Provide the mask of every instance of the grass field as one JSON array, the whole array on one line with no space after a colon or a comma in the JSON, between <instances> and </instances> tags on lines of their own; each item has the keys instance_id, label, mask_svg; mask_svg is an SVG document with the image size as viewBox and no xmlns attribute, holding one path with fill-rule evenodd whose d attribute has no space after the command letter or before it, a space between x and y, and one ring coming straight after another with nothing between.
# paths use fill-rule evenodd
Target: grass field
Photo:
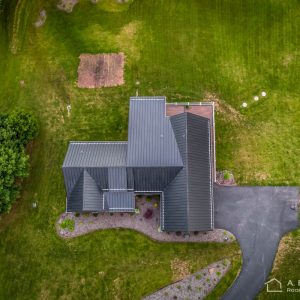
<instances>
[{"instance_id":1,"label":"grass field","mask_svg":"<svg viewBox=\"0 0 300 300\"><path fill-rule=\"evenodd\" d=\"M283 293L276 294L272 293L267 293L265 289L259 296L258 300L266 299L270 300L291 299L299 299L299 292L287 292L287 288L293 289L299 289L300 287L299 283L300 247L300 230L298 229L294 231L289 233L283 237L280 243L279 248L273 267L273 269L269 277L270 279L275 278L281 281ZM288 282L290 281L292 282L293 286Z\"/></svg>"},{"instance_id":2,"label":"grass field","mask_svg":"<svg viewBox=\"0 0 300 300\"><path fill-rule=\"evenodd\" d=\"M134 0L121 8L108 0L93 6L88 0L81 0L70 14L56 10L57 1L0 0L1 23L0 28L0 109L6 112L18 106L36 112L41 122L41 134L33 146L31 175L24 187L24 192L11 213L0 220L0 270L0 299L76 299L80 298L109 299L136 299L171 281L170 260L176 257L189 261L194 270L224 257L234 257L235 270L220 284L213 297L215 298L228 287L238 271L238 245L221 246L213 244L193 245L158 244L132 231L104 231L64 242L56 236L54 223L65 207L65 196L61 168L68 140L126 140L127 133L128 98L136 93L136 80L140 81L139 95L166 95L169 101L199 101L213 96L219 100L220 108L216 121L217 147L217 168L232 170L239 184L300 185L300 86L298 80L300 76L300 23L299 19L300 5L297 0L284 1L274 0L201 0ZM76 84L80 53L106 53L122 51L126 54L125 85L119 87L93 90L77 89ZM288 270L296 276L300 271L300 263L288 267L294 254L290 253L275 274L281 275ZM48 17L44 26L37 29L32 25L42 8L46 9ZM267 98L254 103L253 97L263 90L267 92ZM67 116L66 107L70 102L72 106L71 117ZM32 201L38 202L38 210L31 210ZM240 108L243 101L248 103L248 109ZM19 86L20 79L25 81L24 87ZM100 277L99 272L104 272L104 278Z\"/></svg>"}]
</instances>

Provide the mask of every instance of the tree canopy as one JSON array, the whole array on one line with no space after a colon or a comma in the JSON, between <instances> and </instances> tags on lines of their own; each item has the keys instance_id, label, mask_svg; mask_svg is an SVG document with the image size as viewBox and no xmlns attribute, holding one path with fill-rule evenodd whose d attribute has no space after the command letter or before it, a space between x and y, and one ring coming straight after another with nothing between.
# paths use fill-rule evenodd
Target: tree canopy
<instances>
[{"instance_id":1,"label":"tree canopy","mask_svg":"<svg viewBox=\"0 0 300 300\"><path fill-rule=\"evenodd\" d=\"M0 214L9 211L14 200L17 198L19 189L18 179L22 179L28 176L28 161L29 157L25 150L26 145L38 135L38 123L36 118L33 114L19 110L17 110L7 114L0 114Z\"/></svg>"}]
</instances>

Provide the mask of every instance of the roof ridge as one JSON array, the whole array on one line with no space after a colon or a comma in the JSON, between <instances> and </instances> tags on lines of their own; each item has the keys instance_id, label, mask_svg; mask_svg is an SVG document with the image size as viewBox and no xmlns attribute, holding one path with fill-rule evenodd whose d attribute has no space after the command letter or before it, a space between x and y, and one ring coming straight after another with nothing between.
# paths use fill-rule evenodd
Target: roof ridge
<instances>
[{"instance_id":1,"label":"roof ridge","mask_svg":"<svg viewBox=\"0 0 300 300\"><path fill-rule=\"evenodd\" d=\"M185 165L186 171L187 189L187 199L186 203L187 207L187 222L188 232L189 230L190 225L189 218L189 210L190 212L189 205L189 176L188 159L188 123L188 115L186 112L185 117L185 140L186 152Z\"/></svg>"}]
</instances>

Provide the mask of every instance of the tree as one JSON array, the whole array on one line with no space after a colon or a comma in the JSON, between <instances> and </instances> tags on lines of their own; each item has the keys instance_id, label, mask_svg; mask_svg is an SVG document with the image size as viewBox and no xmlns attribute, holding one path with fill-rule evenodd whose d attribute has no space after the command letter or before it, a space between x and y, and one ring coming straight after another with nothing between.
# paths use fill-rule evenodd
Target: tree
<instances>
[{"instance_id":1,"label":"tree","mask_svg":"<svg viewBox=\"0 0 300 300\"><path fill-rule=\"evenodd\" d=\"M15 181L18 179L22 179L28 176L28 156L25 152L25 147L29 141L35 138L38 132L38 122L34 115L23 111L17 110L19 111L14 111L9 114L0 114L0 213L8 212L10 209L13 202L16 198L18 194L19 188Z\"/></svg>"}]
</instances>

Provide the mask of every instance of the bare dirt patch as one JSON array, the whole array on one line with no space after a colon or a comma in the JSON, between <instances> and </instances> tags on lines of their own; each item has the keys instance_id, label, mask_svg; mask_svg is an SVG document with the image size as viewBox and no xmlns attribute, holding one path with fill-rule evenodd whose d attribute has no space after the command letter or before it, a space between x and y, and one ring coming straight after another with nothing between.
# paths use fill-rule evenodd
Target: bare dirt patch
<instances>
[{"instance_id":1,"label":"bare dirt patch","mask_svg":"<svg viewBox=\"0 0 300 300\"><path fill-rule=\"evenodd\" d=\"M187 261L183 261L177 258L175 258L175 259L171 261L172 278L173 281L177 281L182 279L185 277L190 274L190 265Z\"/></svg>"},{"instance_id":2,"label":"bare dirt patch","mask_svg":"<svg viewBox=\"0 0 300 300\"><path fill-rule=\"evenodd\" d=\"M124 63L125 57L123 53L117 53L113 54L80 54L80 63L78 69L78 87L85 88L92 88L109 87L116 86L124 84Z\"/></svg>"},{"instance_id":3,"label":"bare dirt patch","mask_svg":"<svg viewBox=\"0 0 300 300\"><path fill-rule=\"evenodd\" d=\"M44 9L40 11L39 14L38 18L34 24L35 27L37 28L41 27L45 24L47 17L46 9L45 11Z\"/></svg>"},{"instance_id":4,"label":"bare dirt patch","mask_svg":"<svg viewBox=\"0 0 300 300\"><path fill-rule=\"evenodd\" d=\"M243 120L244 116L238 111L230 105L228 104L224 101L218 98L219 97L215 94L206 92L205 95L204 101L211 102L209 101L213 101L215 104L216 111L225 116L226 118L227 119L233 122L239 122Z\"/></svg>"},{"instance_id":5,"label":"bare dirt patch","mask_svg":"<svg viewBox=\"0 0 300 300\"><path fill-rule=\"evenodd\" d=\"M116 42L119 48L123 50L126 54L126 59L127 57L126 63L133 61L138 61L140 58L140 50L137 44L137 41L138 33L141 27L141 22L135 21L136 22L131 22L123 27L120 32L116 38Z\"/></svg>"},{"instance_id":6,"label":"bare dirt patch","mask_svg":"<svg viewBox=\"0 0 300 300\"><path fill-rule=\"evenodd\" d=\"M57 8L64 11L68 13L71 13L72 12L75 5L77 4L79 0L59 0L61 1L57 4Z\"/></svg>"}]
</instances>

